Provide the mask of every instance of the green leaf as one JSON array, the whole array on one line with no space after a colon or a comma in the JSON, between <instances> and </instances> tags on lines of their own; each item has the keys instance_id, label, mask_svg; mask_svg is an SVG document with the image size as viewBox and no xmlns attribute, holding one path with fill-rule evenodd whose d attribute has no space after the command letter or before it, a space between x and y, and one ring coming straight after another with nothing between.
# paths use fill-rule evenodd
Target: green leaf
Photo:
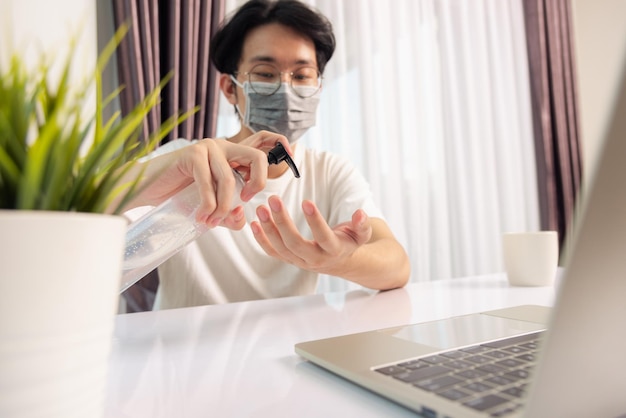
<instances>
[{"instance_id":1,"label":"green leaf","mask_svg":"<svg viewBox=\"0 0 626 418\"><path fill-rule=\"evenodd\" d=\"M170 118L151 134L146 144L139 140L146 117L152 109L159 105L161 92L171 73L131 111L124 117L117 111L106 121L103 110L112 103L122 90L123 86L103 98L102 73L129 27L123 24L99 55L94 74L81 86L71 86L71 74L74 45L70 45L70 51L62 64L58 79L50 80L49 66L44 59L34 70L28 70L19 55L13 55L7 68L0 67L0 208L93 212L99 213L112 210L109 206L114 201L118 202L113 211L117 213L152 180L143 178L144 172L125 184L119 184L138 159L150 152L172 129L196 110ZM95 110L90 114L85 114L93 99L89 94L96 87Z\"/></svg>"}]
</instances>

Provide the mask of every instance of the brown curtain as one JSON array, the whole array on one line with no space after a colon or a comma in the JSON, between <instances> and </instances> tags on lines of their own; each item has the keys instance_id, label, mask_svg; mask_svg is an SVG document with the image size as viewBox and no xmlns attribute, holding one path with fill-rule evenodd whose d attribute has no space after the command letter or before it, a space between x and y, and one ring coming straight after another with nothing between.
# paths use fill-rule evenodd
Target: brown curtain
<instances>
[{"instance_id":1,"label":"brown curtain","mask_svg":"<svg viewBox=\"0 0 626 418\"><path fill-rule=\"evenodd\" d=\"M572 221L575 202L582 182L582 170L577 103L576 75L570 0L523 0L530 72L531 97L537 166L541 224L542 229L558 231L561 247Z\"/></svg>"},{"instance_id":2,"label":"brown curtain","mask_svg":"<svg viewBox=\"0 0 626 418\"><path fill-rule=\"evenodd\" d=\"M117 28L125 22L130 24L130 31L119 46L117 54L119 84L125 88L120 95L120 106L123 114L131 109L166 76L172 71L172 76L162 96L162 105L151 113L144 123L144 138L164 121L177 112L182 113L200 105L199 111L191 118L184 122L173 131L168 138L199 138L215 136L219 90L216 83L217 73L209 60L209 41L224 16L225 0L113 0L114 23Z\"/></svg>"},{"instance_id":3,"label":"brown curtain","mask_svg":"<svg viewBox=\"0 0 626 418\"><path fill-rule=\"evenodd\" d=\"M225 0L112 0L115 28L127 22L130 26L129 32L117 49L117 60L119 85L125 88L119 95L121 112L126 114L170 73L172 77L163 91L161 105L153 110L144 122L143 136L144 140L165 121L174 114L180 114L199 106L199 110L175 129L164 141L179 138L197 139L215 136L217 119L217 106L219 95L217 72L209 60L209 42L224 17ZM158 274L155 270L123 293L127 304L127 312L151 310L158 285Z\"/></svg>"}]
</instances>

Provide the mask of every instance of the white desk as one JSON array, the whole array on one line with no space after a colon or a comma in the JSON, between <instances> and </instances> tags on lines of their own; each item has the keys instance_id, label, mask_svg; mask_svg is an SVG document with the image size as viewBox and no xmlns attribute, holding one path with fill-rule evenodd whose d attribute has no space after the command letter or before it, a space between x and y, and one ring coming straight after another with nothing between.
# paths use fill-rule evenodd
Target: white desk
<instances>
[{"instance_id":1,"label":"white desk","mask_svg":"<svg viewBox=\"0 0 626 418\"><path fill-rule=\"evenodd\" d=\"M512 288L501 274L414 284L389 292L356 291L163 311L121 315L117 319L105 417L113 418L170 417L403 417L414 416L410 411L343 380L306 362L294 353L294 344L301 341L437 319L463 314L524 304L553 305L555 288Z\"/></svg>"}]
</instances>

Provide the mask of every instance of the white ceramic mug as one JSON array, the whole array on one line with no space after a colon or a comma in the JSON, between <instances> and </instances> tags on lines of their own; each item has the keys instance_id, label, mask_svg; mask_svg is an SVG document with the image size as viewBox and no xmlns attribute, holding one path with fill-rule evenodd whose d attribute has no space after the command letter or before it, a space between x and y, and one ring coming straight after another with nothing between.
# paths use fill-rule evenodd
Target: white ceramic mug
<instances>
[{"instance_id":1,"label":"white ceramic mug","mask_svg":"<svg viewBox=\"0 0 626 418\"><path fill-rule=\"evenodd\" d=\"M510 284L514 286L548 286L553 284L556 276L559 254L557 231L539 231L537 232L527 232L505 233L502 240L505 270Z\"/></svg>"}]
</instances>

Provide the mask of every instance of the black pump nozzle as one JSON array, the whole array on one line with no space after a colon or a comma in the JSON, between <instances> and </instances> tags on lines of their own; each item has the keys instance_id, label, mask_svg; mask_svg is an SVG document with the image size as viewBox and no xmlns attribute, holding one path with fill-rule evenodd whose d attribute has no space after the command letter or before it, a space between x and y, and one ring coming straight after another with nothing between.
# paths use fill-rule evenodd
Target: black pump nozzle
<instances>
[{"instance_id":1,"label":"black pump nozzle","mask_svg":"<svg viewBox=\"0 0 626 418\"><path fill-rule=\"evenodd\" d=\"M283 145L279 142L273 149L269 151L268 156L268 162L271 164L277 164L283 161L287 163L296 178L300 178L300 174L294 162L289 155Z\"/></svg>"}]
</instances>

